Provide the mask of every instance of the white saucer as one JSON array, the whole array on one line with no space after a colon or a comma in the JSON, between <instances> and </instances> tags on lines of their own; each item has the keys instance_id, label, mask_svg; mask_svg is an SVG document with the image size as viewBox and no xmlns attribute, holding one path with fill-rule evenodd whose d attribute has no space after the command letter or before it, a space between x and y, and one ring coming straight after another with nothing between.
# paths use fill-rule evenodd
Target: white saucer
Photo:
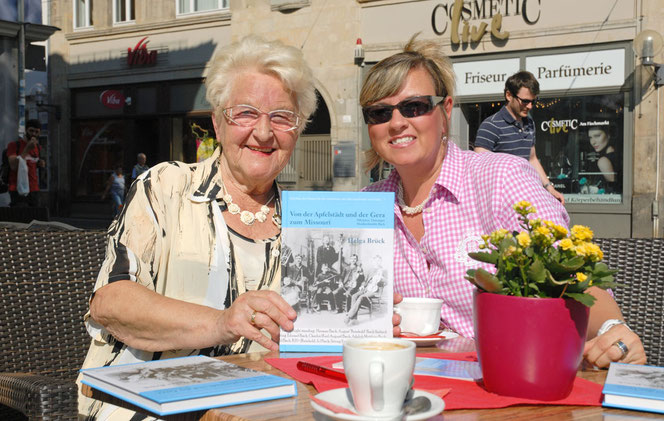
<instances>
[{"instance_id":1,"label":"white saucer","mask_svg":"<svg viewBox=\"0 0 664 421\"><path fill-rule=\"evenodd\" d=\"M450 339L458 337L458 333L449 331L438 331L435 337L418 337L409 335L407 336L400 335L399 338L409 340L416 343L416 346L429 346L434 345L442 340Z\"/></svg>"},{"instance_id":2,"label":"white saucer","mask_svg":"<svg viewBox=\"0 0 664 421\"><path fill-rule=\"evenodd\" d=\"M442 398L428 392L420 390L415 390L413 397L424 396L428 397L431 402L431 406L430 410L405 417L406 421L411 421L424 420L439 414L444 410L445 404ZM353 404L351 402L351 394L349 388L339 388L317 394L316 398L332 403L350 410L355 411ZM390 418L378 417L367 417L359 415L354 415L342 413L335 413L329 409L325 408L311 400L311 405L317 412L335 420L368 421L370 420L383 421Z\"/></svg>"}]
</instances>

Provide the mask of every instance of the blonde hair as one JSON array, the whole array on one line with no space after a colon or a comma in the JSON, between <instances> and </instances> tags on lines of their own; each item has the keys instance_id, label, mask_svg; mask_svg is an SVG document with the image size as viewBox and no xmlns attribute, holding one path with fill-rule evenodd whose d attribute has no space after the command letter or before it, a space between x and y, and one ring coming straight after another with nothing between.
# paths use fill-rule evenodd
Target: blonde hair
<instances>
[{"instance_id":1,"label":"blonde hair","mask_svg":"<svg viewBox=\"0 0 664 421\"><path fill-rule=\"evenodd\" d=\"M402 52L390 56L382 60L371 68L366 75L360 94L360 103L362 107L370 105L382 99L396 94L403 84L410 70L421 67L429 73L433 81L436 96L445 96L454 97L455 83L455 76L452 65L447 56L442 51L439 45L432 41L419 41L415 39L420 33L415 33L404 47ZM375 166L383 163L382 158L371 148L365 151L365 168L369 170ZM445 118L449 119L445 112Z\"/></svg>"},{"instance_id":2,"label":"blonde hair","mask_svg":"<svg viewBox=\"0 0 664 421\"><path fill-rule=\"evenodd\" d=\"M309 118L316 108L316 98L313 74L299 49L286 45L279 41L269 41L254 35L249 35L236 42L226 46L219 50L211 60L206 81L206 99L212 105L214 115L221 108L227 106L229 98L236 76L248 70L255 70L261 73L273 75L280 79L287 91L291 92L295 99L297 111L303 118L305 122L298 127L298 132L302 132Z\"/></svg>"}]
</instances>

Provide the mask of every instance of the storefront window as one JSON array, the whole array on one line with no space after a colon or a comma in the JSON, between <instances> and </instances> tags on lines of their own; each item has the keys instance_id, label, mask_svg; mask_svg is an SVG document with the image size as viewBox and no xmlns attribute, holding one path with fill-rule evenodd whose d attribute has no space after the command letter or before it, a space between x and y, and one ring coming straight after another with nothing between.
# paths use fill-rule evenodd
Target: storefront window
<instances>
[{"instance_id":1,"label":"storefront window","mask_svg":"<svg viewBox=\"0 0 664 421\"><path fill-rule=\"evenodd\" d=\"M105 188L108 178L117 166L125 166L124 141L127 137L127 125L121 121L105 120L93 120L95 121L76 122L72 123L72 133L74 141L72 145L72 191L74 198L85 200L98 200Z\"/></svg>"},{"instance_id":2,"label":"storefront window","mask_svg":"<svg viewBox=\"0 0 664 421\"><path fill-rule=\"evenodd\" d=\"M623 200L623 150L624 94L619 94L556 97L541 99L531 113L536 125L536 151L541 164L558 191L564 194L566 203L611 204L620 204ZM503 104L499 102L465 103L461 107L469 124L470 144L472 148L479 124L487 117L498 111Z\"/></svg>"}]
</instances>

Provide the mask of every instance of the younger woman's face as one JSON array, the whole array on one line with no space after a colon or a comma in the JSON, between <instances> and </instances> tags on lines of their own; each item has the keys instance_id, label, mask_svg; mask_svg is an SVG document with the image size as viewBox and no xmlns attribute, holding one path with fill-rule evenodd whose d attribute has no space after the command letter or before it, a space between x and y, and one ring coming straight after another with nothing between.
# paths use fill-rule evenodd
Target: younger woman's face
<instances>
[{"instance_id":1,"label":"younger woman's face","mask_svg":"<svg viewBox=\"0 0 664 421\"><path fill-rule=\"evenodd\" d=\"M594 128L596 129L591 128L588 133L590 144L594 148L596 152L599 152L606 148L608 145L609 140L607 134L603 130Z\"/></svg>"}]
</instances>

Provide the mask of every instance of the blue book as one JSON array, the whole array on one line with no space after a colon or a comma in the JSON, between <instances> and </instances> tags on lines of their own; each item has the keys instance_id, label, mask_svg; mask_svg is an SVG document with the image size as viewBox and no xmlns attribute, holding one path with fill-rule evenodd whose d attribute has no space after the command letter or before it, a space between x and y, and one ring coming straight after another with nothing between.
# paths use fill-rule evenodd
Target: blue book
<instances>
[{"instance_id":1,"label":"blue book","mask_svg":"<svg viewBox=\"0 0 664 421\"><path fill-rule=\"evenodd\" d=\"M86 369L81 370L83 383L108 394L161 416L179 413L296 396L297 392L296 383L292 380L259 372L205 356L191 356L178 358Z\"/></svg>"},{"instance_id":2,"label":"blue book","mask_svg":"<svg viewBox=\"0 0 664 421\"><path fill-rule=\"evenodd\" d=\"M636 365L621 363L611 363L608 372L603 391L604 395L603 406L660 413L664 413L664 367L643 365Z\"/></svg>"},{"instance_id":3,"label":"blue book","mask_svg":"<svg viewBox=\"0 0 664 421\"><path fill-rule=\"evenodd\" d=\"M393 289L394 193L376 192L283 191L282 196L282 274L281 295L297 312L294 331L280 333L280 352L342 352L343 339L355 337L392 337Z\"/></svg>"}]
</instances>

